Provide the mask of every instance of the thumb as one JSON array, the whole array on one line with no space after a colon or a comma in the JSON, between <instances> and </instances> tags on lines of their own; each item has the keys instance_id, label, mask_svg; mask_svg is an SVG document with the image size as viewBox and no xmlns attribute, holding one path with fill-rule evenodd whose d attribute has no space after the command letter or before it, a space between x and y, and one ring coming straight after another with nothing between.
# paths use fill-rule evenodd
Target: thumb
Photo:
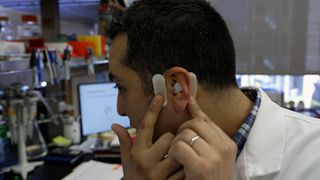
<instances>
[{"instance_id":1,"label":"thumb","mask_svg":"<svg viewBox=\"0 0 320 180\"><path fill-rule=\"evenodd\" d=\"M125 128L118 124L113 124L112 126L112 130L116 133L119 139L120 145L121 158L123 162L127 162L129 158L130 151L132 147L132 143L131 138L128 132Z\"/></svg>"}]
</instances>

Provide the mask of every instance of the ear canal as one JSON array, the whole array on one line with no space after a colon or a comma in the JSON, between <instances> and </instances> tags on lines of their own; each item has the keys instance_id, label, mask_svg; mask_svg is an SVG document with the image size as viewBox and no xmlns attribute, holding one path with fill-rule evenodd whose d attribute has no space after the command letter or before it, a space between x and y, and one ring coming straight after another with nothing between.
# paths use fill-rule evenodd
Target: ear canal
<instances>
[{"instance_id":1,"label":"ear canal","mask_svg":"<svg viewBox=\"0 0 320 180\"><path fill-rule=\"evenodd\" d=\"M191 72L189 72L190 82L190 94L194 97L196 97L197 91L197 78L195 74Z\"/></svg>"},{"instance_id":2,"label":"ear canal","mask_svg":"<svg viewBox=\"0 0 320 180\"><path fill-rule=\"evenodd\" d=\"M167 105L167 96L166 89L165 80L163 76L164 75L159 74L155 74L152 79L154 91L155 96L156 95L160 95L164 98L163 107Z\"/></svg>"},{"instance_id":3,"label":"ear canal","mask_svg":"<svg viewBox=\"0 0 320 180\"><path fill-rule=\"evenodd\" d=\"M179 83L177 81L173 86L173 93L176 94L183 91L183 89Z\"/></svg>"}]
</instances>

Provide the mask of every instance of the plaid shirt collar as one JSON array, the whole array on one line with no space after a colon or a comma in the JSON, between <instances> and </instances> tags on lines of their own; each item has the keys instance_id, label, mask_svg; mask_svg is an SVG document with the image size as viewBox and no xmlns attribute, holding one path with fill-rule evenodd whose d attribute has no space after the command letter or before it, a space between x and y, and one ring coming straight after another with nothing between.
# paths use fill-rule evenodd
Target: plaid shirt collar
<instances>
[{"instance_id":1,"label":"plaid shirt collar","mask_svg":"<svg viewBox=\"0 0 320 180\"><path fill-rule=\"evenodd\" d=\"M261 100L261 95L258 89L250 87L248 88L243 88L241 89L246 96L252 101L254 102L254 104L250 112L238 131L237 131L233 137L234 142L237 144L238 149L237 153L237 157L238 157L242 150L246 142L248 136L256 118L256 115L259 109Z\"/></svg>"}]
</instances>

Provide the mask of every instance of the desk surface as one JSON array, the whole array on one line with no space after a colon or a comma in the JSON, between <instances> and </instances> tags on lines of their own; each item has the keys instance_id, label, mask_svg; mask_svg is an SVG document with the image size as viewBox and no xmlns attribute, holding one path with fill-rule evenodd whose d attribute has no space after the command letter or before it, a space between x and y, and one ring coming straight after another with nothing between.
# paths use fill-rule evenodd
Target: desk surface
<instances>
[{"instance_id":1,"label":"desk surface","mask_svg":"<svg viewBox=\"0 0 320 180\"><path fill-rule=\"evenodd\" d=\"M85 154L87 155L83 156L79 163L72 164L62 163L57 163L47 162L43 165L39 167L38 167L32 172L28 175L28 180L59 180L61 179L70 173L73 169L74 168L82 162L88 161L94 158L92 154ZM121 159L119 158L104 158L102 159L94 159L96 160L108 163L121 163Z\"/></svg>"},{"instance_id":2,"label":"desk surface","mask_svg":"<svg viewBox=\"0 0 320 180\"><path fill-rule=\"evenodd\" d=\"M70 173L75 166L67 164L51 163L46 163L43 165L38 167L32 172L28 174L28 180L59 180L61 179Z\"/></svg>"},{"instance_id":3,"label":"desk surface","mask_svg":"<svg viewBox=\"0 0 320 180\"><path fill-rule=\"evenodd\" d=\"M93 155L91 154L85 154L78 162L78 163L71 164L65 163L49 162L45 162L44 165L37 167L33 171L28 174L28 180L60 180L64 177L71 173L73 169L81 163L84 162L94 159ZM115 158L103 158L95 159L95 160L104 162L109 163L116 163L120 164L122 160L118 157ZM15 175L16 174L10 173L9 173L1 180L12 180Z\"/></svg>"}]
</instances>

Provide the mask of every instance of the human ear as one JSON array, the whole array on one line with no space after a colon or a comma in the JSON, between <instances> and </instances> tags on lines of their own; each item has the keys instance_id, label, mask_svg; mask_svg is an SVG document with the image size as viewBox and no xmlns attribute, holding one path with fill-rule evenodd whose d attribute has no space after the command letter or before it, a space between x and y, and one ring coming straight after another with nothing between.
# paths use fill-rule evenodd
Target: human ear
<instances>
[{"instance_id":1,"label":"human ear","mask_svg":"<svg viewBox=\"0 0 320 180\"><path fill-rule=\"evenodd\" d=\"M186 71L184 68L178 67L175 67L168 69L165 74L167 78L170 83L170 87L168 88L169 92L168 93L169 97L173 97L172 98L173 105L176 111L180 113L184 111L187 107L188 101L189 103L190 96L196 96L197 86L197 82L195 74L191 72Z\"/></svg>"}]
</instances>

